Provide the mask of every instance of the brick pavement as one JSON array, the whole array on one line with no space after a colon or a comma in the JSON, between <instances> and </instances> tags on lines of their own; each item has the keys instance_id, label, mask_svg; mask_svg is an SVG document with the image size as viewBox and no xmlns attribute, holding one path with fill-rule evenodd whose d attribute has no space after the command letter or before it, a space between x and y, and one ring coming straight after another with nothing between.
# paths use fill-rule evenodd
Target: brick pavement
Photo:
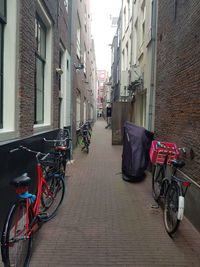
<instances>
[{"instance_id":1,"label":"brick pavement","mask_svg":"<svg viewBox=\"0 0 200 267\"><path fill-rule=\"evenodd\" d=\"M62 207L57 217L43 226L40 230L35 238L33 252L30 267L54 267L58 266L62 267L75 266L81 267L92 266L136 266L170 266L200 266L200 235L187 220L183 221L174 239L172 239L166 234L162 219L162 211L159 209L152 209L150 204L154 204L151 194L151 181L149 175L143 182L133 184L125 182L121 178L121 158L122 146L111 146L111 131L105 129L105 121L98 121L94 128L90 152L89 154L84 153L76 149L74 155L75 162L70 167L68 171L67 186L68 190Z\"/></svg>"}]
</instances>

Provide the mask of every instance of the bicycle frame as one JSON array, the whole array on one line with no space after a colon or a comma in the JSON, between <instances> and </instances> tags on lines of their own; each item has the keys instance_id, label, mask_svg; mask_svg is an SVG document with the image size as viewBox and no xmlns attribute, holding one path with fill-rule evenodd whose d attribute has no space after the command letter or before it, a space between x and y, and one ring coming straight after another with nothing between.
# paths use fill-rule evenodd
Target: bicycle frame
<instances>
[{"instance_id":1,"label":"bicycle frame","mask_svg":"<svg viewBox=\"0 0 200 267\"><path fill-rule=\"evenodd\" d=\"M38 226L38 222L37 217L39 215L39 211L41 200L42 188L44 184L48 195L49 194L53 199L53 196L49 190L47 183L44 178L43 175L41 164L38 161L37 168L37 180L38 178L37 185L37 193L35 201L32 208L30 205L30 197L27 197L26 200L26 223L25 227L26 231L26 236L30 236L33 232ZM33 215L33 220L32 222L33 224L30 229L29 214L29 209L31 208ZM22 198L23 200L23 196L19 196Z\"/></svg>"}]
</instances>

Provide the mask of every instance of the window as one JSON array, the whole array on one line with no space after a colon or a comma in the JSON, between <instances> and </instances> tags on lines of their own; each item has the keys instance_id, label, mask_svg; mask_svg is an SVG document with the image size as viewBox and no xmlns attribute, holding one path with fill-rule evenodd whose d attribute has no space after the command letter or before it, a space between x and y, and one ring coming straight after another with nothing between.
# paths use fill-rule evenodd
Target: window
<instances>
[{"instance_id":1,"label":"window","mask_svg":"<svg viewBox=\"0 0 200 267\"><path fill-rule=\"evenodd\" d=\"M128 13L128 23L129 23L131 15L131 11L130 8L131 8L130 4L130 0L127 1Z\"/></svg>"},{"instance_id":2,"label":"window","mask_svg":"<svg viewBox=\"0 0 200 267\"><path fill-rule=\"evenodd\" d=\"M83 59L84 69L83 69L85 76L86 74L86 69L87 57L86 59L87 55L86 45L84 43L84 50Z\"/></svg>"},{"instance_id":3,"label":"window","mask_svg":"<svg viewBox=\"0 0 200 267\"><path fill-rule=\"evenodd\" d=\"M77 89L76 102L76 128L78 129L80 126L80 114L81 108L80 110L81 102L81 96L79 91Z\"/></svg>"},{"instance_id":4,"label":"window","mask_svg":"<svg viewBox=\"0 0 200 267\"><path fill-rule=\"evenodd\" d=\"M127 40L126 47L126 54L125 65L125 69L128 70L129 64L129 49L128 42Z\"/></svg>"},{"instance_id":5,"label":"window","mask_svg":"<svg viewBox=\"0 0 200 267\"><path fill-rule=\"evenodd\" d=\"M60 43L59 58L59 69L63 70L64 69L64 71L63 75L61 75L60 74L58 78L59 80L59 87L58 85L59 93L59 128L62 128L64 125L64 115L63 117L64 111L64 105L65 99L63 99L64 89L65 88L64 83L63 76L64 74L65 76L65 70L63 67L64 63L64 48L62 44L63 43Z\"/></svg>"},{"instance_id":6,"label":"window","mask_svg":"<svg viewBox=\"0 0 200 267\"><path fill-rule=\"evenodd\" d=\"M64 5L66 9L66 10L68 14L68 10L69 6L68 0L64 0Z\"/></svg>"},{"instance_id":7,"label":"window","mask_svg":"<svg viewBox=\"0 0 200 267\"><path fill-rule=\"evenodd\" d=\"M52 117L52 79L48 78L52 76L52 54L53 56L52 48L53 50L52 41L52 23L44 7L41 3L41 1L37 0L36 3L35 29L35 99L34 122L34 134L46 130L51 129Z\"/></svg>"},{"instance_id":8,"label":"window","mask_svg":"<svg viewBox=\"0 0 200 267\"><path fill-rule=\"evenodd\" d=\"M3 55L4 37L4 26L6 22L6 2L5 0L1 0L0 3L0 128L3 128Z\"/></svg>"},{"instance_id":9,"label":"window","mask_svg":"<svg viewBox=\"0 0 200 267\"><path fill-rule=\"evenodd\" d=\"M86 99L84 99L84 109L83 120L84 124L86 120L86 114L87 110Z\"/></svg>"},{"instance_id":10,"label":"window","mask_svg":"<svg viewBox=\"0 0 200 267\"><path fill-rule=\"evenodd\" d=\"M80 59L81 53L81 26L79 16L78 14L77 25L77 55L78 59Z\"/></svg>"},{"instance_id":11,"label":"window","mask_svg":"<svg viewBox=\"0 0 200 267\"><path fill-rule=\"evenodd\" d=\"M39 124L44 123L44 71L46 60L46 28L41 19L40 19L38 15L35 20L35 27L36 47L36 72L35 70L36 75L35 94L35 124Z\"/></svg>"},{"instance_id":12,"label":"window","mask_svg":"<svg viewBox=\"0 0 200 267\"><path fill-rule=\"evenodd\" d=\"M126 8L125 6L123 13L123 28L125 33L127 21L126 20L126 15L127 17L126 12Z\"/></svg>"},{"instance_id":13,"label":"window","mask_svg":"<svg viewBox=\"0 0 200 267\"><path fill-rule=\"evenodd\" d=\"M142 15L141 13L142 17L141 15L142 18L141 29L141 45L144 41L145 35L145 26L146 14L146 10L145 1L143 6L142 4L141 11Z\"/></svg>"},{"instance_id":14,"label":"window","mask_svg":"<svg viewBox=\"0 0 200 267\"><path fill-rule=\"evenodd\" d=\"M17 32L18 24L17 12L19 3L19 1L10 1L0 0L0 92L1 96L0 103L0 119L1 123L0 136L0 140L3 141L11 139L18 137L18 131L16 131L17 125L18 124L16 108L16 90L17 86L16 82L18 78L17 63L17 51L18 49L16 44L18 36ZM10 12L6 12L7 9Z\"/></svg>"}]
</instances>

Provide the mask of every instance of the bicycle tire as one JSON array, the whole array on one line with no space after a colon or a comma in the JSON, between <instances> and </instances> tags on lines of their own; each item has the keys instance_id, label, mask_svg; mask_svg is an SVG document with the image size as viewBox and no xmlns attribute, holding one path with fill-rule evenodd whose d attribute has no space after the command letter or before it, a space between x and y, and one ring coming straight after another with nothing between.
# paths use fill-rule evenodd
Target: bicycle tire
<instances>
[{"instance_id":1,"label":"bicycle tire","mask_svg":"<svg viewBox=\"0 0 200 267\"><path fill-rule=\"evenodd\" d=\"M60 173L63 178L64 180L65 176L66 164L66 160L65 159L61 161L59 165L59 175Z\"/></svg>"},{"instance_id":2,"label":"bicycle tire","mask_svg":"<svg viewBox=\"0 0 200 267\"><path fill-rule=\"evenodd\" d=\"M152 178L152 190L153 198L157 201L158 201L160 196L161 190L162 181L163 177L162 171L161 167L162 168L160 164L156 164L156 166L154 168Z\"/></svg>"},{"instance_id":3,"label":"bicycle tire","mask_svg":"<svg viewBox=\"0 0 200 267\"><path fill-rule=\"evenodd\" d=\"M84 145L84 141L82 135L79 135L77 139L78 143L78 146L79 144L82 148Z\"/></svg>"},{"instance_id":4,"label":"bicycle tire","mask_svg":"<svg viewBox=\"0 0 200 267\"><path fill-rule=\"evenodd\" d=\"M180 190L176 182L172 182L169 186L166 195L165 200L163 218L164 216L164 222L165 228L168 234L170 235L174 234L177 230L180 223L180 221L177 216L178 214L178 208L179 202Z\"/></svg>"},{"instance_id":5,"label":"bicycle tire","mask_svg":"<svg viewBox=\"0 0 200 267\"><path fill-rule=\"evenodd\" d=\"M87 143L86 148L86 152L88 155L89 151L89 145Z\"/></svg>"},{"instance_id":6,"label":"bicycle tire","mask_svg":"<svg viewBox=\"0 0 200 267\"><path fill-rule=\"evenodd\" d=\"M25 230L26 220L26 201L22 200L23 201L16 202L11 208L9 212L4 225L3 232L1 240L1 248L2 258L5 267L11 266L20 267L25 267L29 265L31 255L32 239L32 235L25 239L25 235L26 229ZM29 225L33 217L31 210L29 208Z\"/></svg>"},{"instance_id":7,"label":"bicycle tire","mask_svg":"<svg viewBox=\"0 0 200 267\"><path fill-rule=\"evenodd\" d=\"M45 212L46 214L42 220L44 221L48 221L55 217L57 213L59 208L61 205L64 198L65 190L65 185L64 180L60 174L55 174L45 178L46 181L48 186L48 190L44 184L42 188L41 200L42 212Z\"/></svg>"}]
</instances>

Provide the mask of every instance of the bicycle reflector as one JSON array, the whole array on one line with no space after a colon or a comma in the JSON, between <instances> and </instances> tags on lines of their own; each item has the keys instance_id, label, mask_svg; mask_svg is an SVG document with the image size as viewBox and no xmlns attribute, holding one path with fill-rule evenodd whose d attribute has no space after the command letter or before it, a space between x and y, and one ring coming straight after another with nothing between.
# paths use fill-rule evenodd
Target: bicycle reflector
<instances>
[{"instance_id":1,"label":"bicycle reflector","mask_svg":"<svg viewBox=\"0 0 200 267\"><path fill-rule=\"evenodd\" d=\"M189 182L182 182L182 185L186 187L188 187L192 184Z\"/></svg>"}]
</instances>

